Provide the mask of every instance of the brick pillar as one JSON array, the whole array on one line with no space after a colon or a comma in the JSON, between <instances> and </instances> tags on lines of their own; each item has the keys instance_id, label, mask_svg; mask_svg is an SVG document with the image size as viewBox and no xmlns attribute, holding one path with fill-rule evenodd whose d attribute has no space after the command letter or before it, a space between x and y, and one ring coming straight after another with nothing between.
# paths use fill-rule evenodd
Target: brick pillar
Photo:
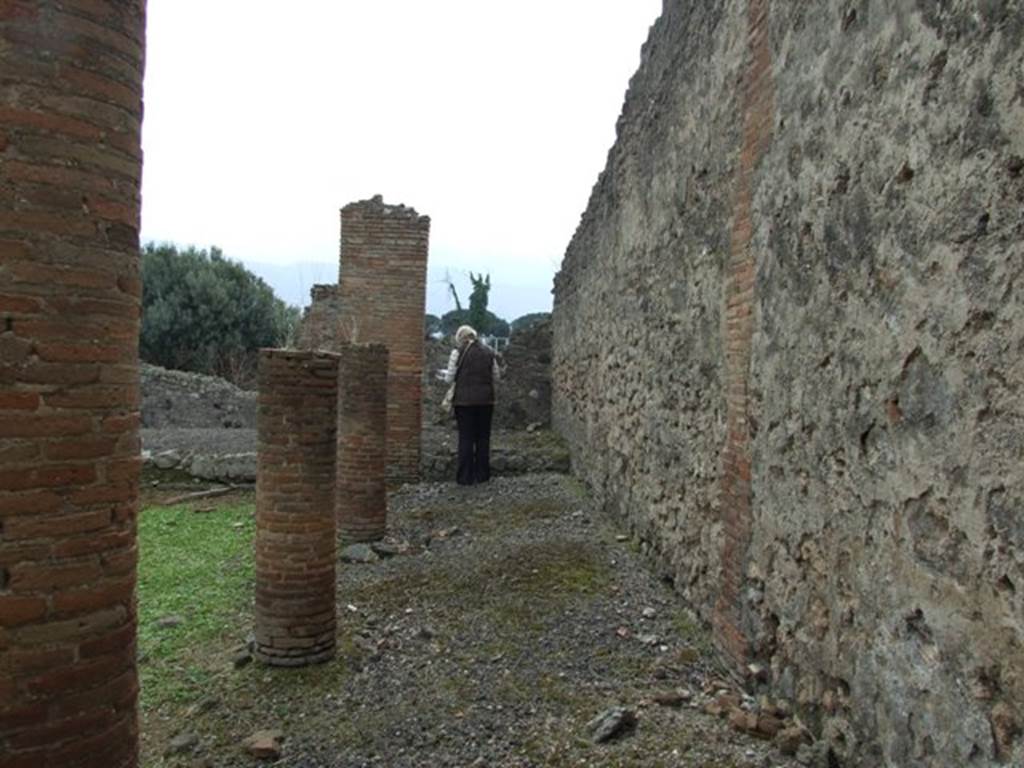
<instances>
[{"instance_id":1,"label":"brick pillar","mask_svg":"<svg viewBox=\"0 0 1024 768\"><path fill-rule=\"evenodd\" d=\"M388 386L388 478L390 482L409 482L419 479L422 382L426 280L430 220L409 207L385 205L379 197L351 204L341 210L341 254L340 258L341 330L346 341L363 343L372 342L387 344L390 355Z\"/></svg>"},{"instance_id":2,"label":"brick pillar","mask_svg":"<svg viewBox=\"0 0 1024 768\"><path fill-rule=\"evenodd\" d=\"M138 764L135 582L139 459L139 378L137 354L140 295L138 240L144 22L144 0L36 0L32 2L0 2L0 764L6 768L41 766L121 768Z\"/></svg>"},{"instance_id":3,"label":"brick pillar","mask_svg":"<svg viewBox=\"0 0 1024 768\"><path fill-rule=\"evenodd\" d=\"M387 505L386 486L389 350L381 344L363 345L344 344L340 350L338 396L337 473L337 516L339 536L346 543L378 540L385 535L387 524Z\"/></svg>"},{"instance_id":4,"label":"brick pillar","mask_svg":"<svg viewBox=\"0 0 1024 768\"><path fill-rule=\"evenodd\" d=\"M751 461L748 394L754 330L756 255L752 249L754 177L757 164L771 143L774 106L771 51L768 30L770 0L750 0L748 15L748 64L743 86L743 140L737 177L730 254L726 269L724 305L726 350L725 369L727 434L722 461L722 509L725 537L721 559L722 581L713 614L715 641L739 666L749 656L749 639L744 629L740 605L751 535L752 514Z\"/></svg>"},{"instance_id":5,"label":"brick pillar","mask_svg":"<svg viewBox=\"0 0 1024 768\"><path fill-rule=\"evenodd\" d=\"M255 657L264 663L279 666L299 666L330 660L335 654L335 530L334 512L337 381L338 359L333 354L282 350L261 350L258 374L259 381L256 558Z\"/></svg>"}]
</instances>

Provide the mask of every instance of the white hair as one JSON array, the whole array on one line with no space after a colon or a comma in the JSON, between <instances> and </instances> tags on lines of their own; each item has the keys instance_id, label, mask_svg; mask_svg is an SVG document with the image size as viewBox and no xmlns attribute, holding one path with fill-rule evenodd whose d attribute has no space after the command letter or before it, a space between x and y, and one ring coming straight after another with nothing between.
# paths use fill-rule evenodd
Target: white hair
<instances>
[{"instance_id":1,"label":"white hair","mask_svg":"<svg viewBox=\"0 0 1024 768\"><path fill-rule=\"evenodd\" d=\"M475 340L477 337L477 332L470 325L463 325L458 328L455 334L455 338L456 344L460 346L465 343L471 340Z\"/></svg>"}]
</instances>

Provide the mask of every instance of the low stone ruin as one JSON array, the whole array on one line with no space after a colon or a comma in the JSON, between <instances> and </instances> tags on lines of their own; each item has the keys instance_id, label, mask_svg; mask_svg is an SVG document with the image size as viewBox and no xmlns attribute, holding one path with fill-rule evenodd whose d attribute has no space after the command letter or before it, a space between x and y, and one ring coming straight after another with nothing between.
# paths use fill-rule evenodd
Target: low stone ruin
<instances>
[{"instance_id":1,"label":"low stone ruin","mask_svg":"<svg viewBox=\"0 0 1024 768\"><path fill-rule=\"evenodd\" d=\"M254 429L256 425L256 393L242 389L219 377L189 372L164 369L158 366L142 363L140 369L142 429L184 428Z\"/></svg>"}]
</instances>

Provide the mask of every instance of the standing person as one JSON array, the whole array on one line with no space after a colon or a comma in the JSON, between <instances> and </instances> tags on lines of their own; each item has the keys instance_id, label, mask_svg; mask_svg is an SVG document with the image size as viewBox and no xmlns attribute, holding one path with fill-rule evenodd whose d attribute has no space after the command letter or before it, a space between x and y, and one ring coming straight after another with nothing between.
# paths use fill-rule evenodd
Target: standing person
<instances>
[{"instance_id":1,"label":"standing person","mask_svg":"<svg viewBox=\"0 0 1024 768\"><path fill-rule=\"evenodd\" d=\"M459 434L457 461L457 483L464 485L487 482L490 477L490 443L491 425L495 400L495 383L500 377L498 355L478 338L476 331L467 324L458 328L455 335L456 348L452 351L444 377L446 382L455 384L453 403Z\"/></svg>"}]
</instances>

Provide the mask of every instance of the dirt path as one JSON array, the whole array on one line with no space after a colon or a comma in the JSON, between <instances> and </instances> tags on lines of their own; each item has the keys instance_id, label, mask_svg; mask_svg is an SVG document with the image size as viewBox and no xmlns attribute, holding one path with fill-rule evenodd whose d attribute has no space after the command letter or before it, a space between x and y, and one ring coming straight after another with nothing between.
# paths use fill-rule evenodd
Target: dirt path
<instances>
[{"instance_id":1,"label":"dirt path","mask_svg":"<svg viewBox=\"0 0 1024 768\"><path fill-rule=\"evenodd\" d=\"M659 582L613 527L596 513L574 481L562 475L532 475L463 490L447 483L408 487L391 498L391 537L401 553L367 564L344 564L339 575L339 655L333 663L305 670L274 670L252 664L226 674L208 697L146 739L152 765L251 766L257 761L240 750L241 741L257 730L276 729L284 734L282 754L272 765L300 767L413 766L703 766L718 768L768 768L797 765L767 742L741 733L704 710L730 688L717 672L707 638L667 586ZM616 739L597 745L587 728L587 722L616 705L635 712L637 724ZM194 733L198 744L177 757L158 757L175 731Z\"/></svg>"}]
</instances>

